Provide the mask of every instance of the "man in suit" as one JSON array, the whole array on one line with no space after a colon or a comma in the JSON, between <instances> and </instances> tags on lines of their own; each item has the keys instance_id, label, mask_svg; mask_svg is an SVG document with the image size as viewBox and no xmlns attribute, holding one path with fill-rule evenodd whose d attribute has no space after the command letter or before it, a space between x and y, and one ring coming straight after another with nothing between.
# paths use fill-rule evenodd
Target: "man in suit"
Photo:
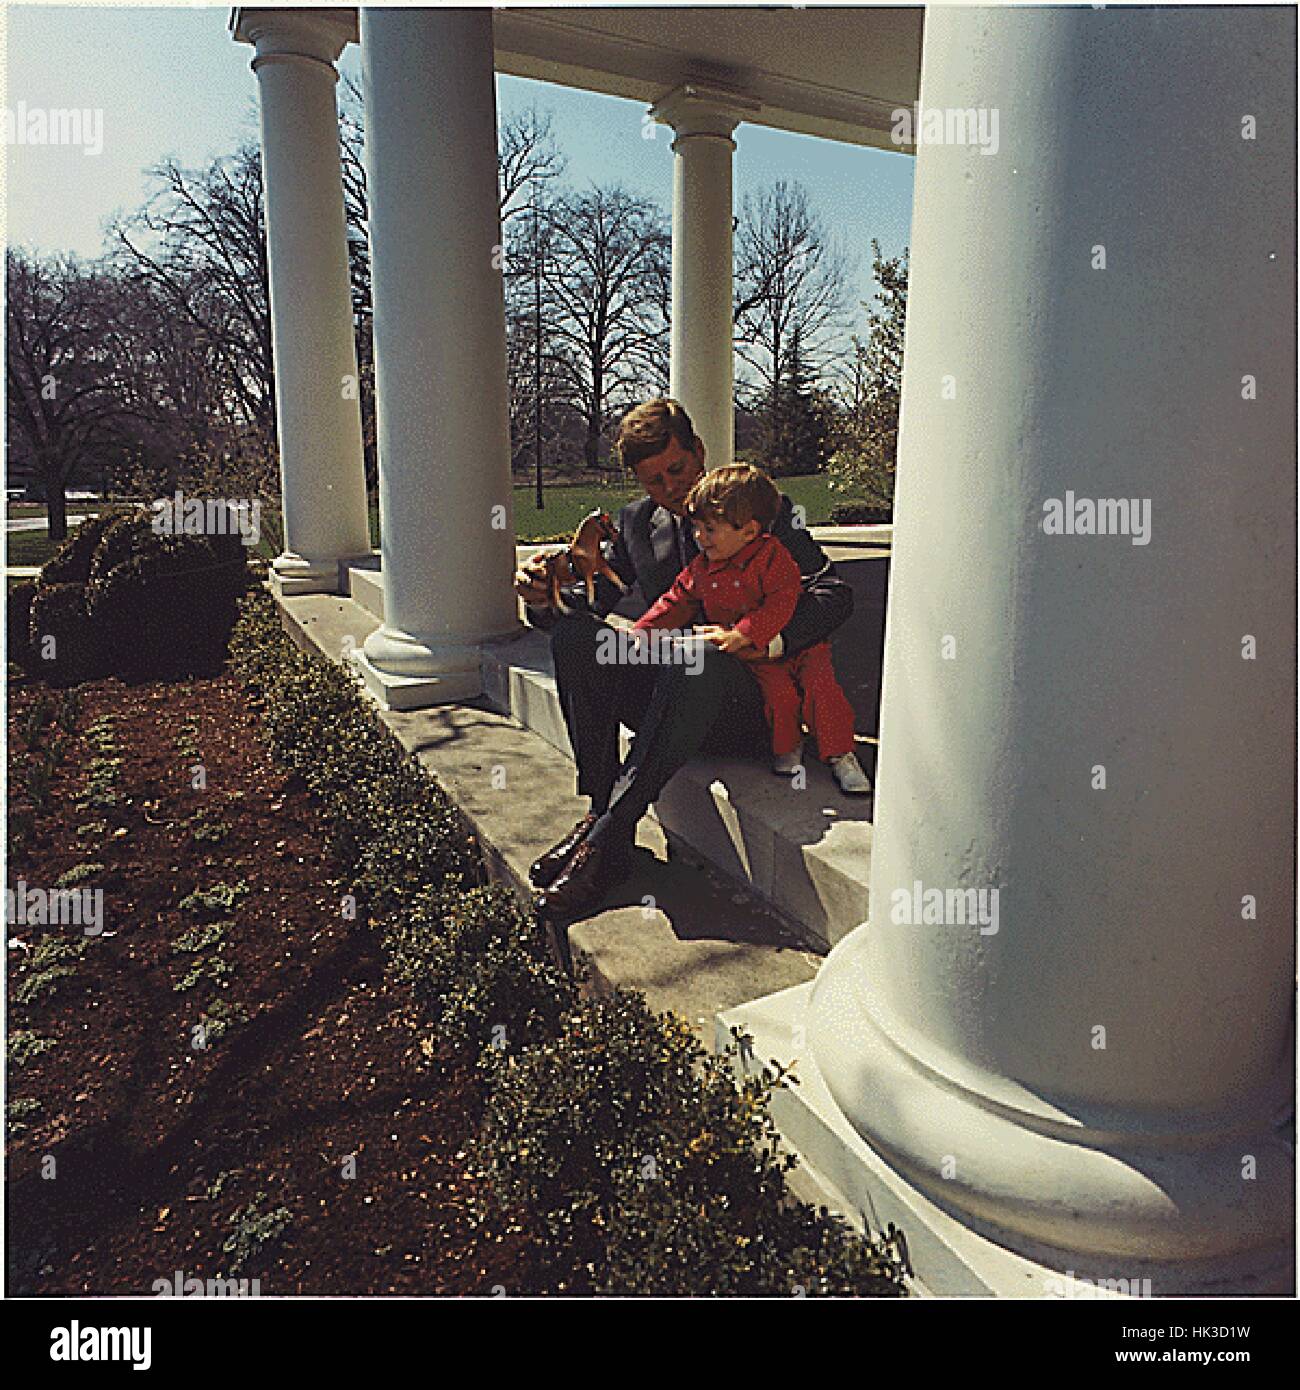
<instances>
[{"instance_id":1,"label":"man in suit","mask_svg":"<svg viewBox=\"0 0 1300 1390\"><path fill-rule=\"evenodd\" d=\"M629 588L626 594L598 575L594 603L588 604L584 587L575 583L564 591L567 616L551 607L543 558L536 557L517 572L515 587L525 602L530 624L550 631L559 696L577 766L578 794L590 797L590 809L569 834L531 866L539 913L550 919L578 917L591 908L626 874L637 824L672 775L697 754L766 754L769 742L760 689L739 656L725 654L712 645L721 628L697 627L704 640L702 659L688 664L614 664L599 658L610 649L604 615L617 611L630 618L641 616L697 553L692 527L683 510L688 492L705 470L705 449L680 403L660 397L635 407L621 422L615 451L648 494L619 511L609 564ZM803 575L803 591L792 620L764 654L772 658L792 654L826 638L852 613L852 592L807 530L796 524L791 503L785 496L771 533L787 547ZM636 731L633 748L622 767L618 756L620 723ZM562 562L562 578L573 576Z\"/></svg>"}]
</instances>

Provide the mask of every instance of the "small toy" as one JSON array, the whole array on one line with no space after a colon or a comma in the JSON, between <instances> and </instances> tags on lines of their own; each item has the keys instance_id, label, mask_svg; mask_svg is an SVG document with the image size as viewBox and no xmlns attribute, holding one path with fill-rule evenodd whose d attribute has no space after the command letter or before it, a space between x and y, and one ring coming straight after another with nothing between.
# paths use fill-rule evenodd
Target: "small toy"
<instances>
[{"instance_id":1,"label":"small toy","mask_svg":"<svg viewBox=\"0 0 1300 1390\"><path fill-rule=\"evenodd\" d=\"M610 565L602 548L603 542L614 539L616 532L609 514L596 509L586 516L578 527L567 551L559 551L546 558L548 595L552 607L566 615L573 609L564 601L562 587L568 577L577 578L585 584L588 603L595 602L595 576L602 575L617 587L620 592L627 592L627 586Z\"/></svg>"}]
</instances>

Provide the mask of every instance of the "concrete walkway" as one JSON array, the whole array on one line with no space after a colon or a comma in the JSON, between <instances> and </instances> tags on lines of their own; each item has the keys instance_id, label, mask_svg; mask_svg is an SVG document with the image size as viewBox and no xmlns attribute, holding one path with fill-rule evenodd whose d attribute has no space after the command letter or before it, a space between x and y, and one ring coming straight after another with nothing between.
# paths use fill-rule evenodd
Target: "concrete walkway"
<instances>
[{"instance_id":1,"label":"concrete walkway","mask_svg":"<svg viewBox=\"0 0 1300 1390\"><path fill-rule=\"evenodd\" d=\"M712 1041L715 1014L750 1000L812 979L820 957L800 945L782 919L725 876L675 847L671 852L660 826L648 815L641 824L638 861L630 878L610 894L602 910L571 928L569 941L601 985L614 983L642 990L655 1009L670 1009L685 1018L706 1045ZM575 794L573 762L535 734L480 701L410 712L376 712L377 716L445 788L473 824L495 873L528 901L527 866L585 812L587 802ZM356 602L330 595L300 595L281 600L282 621L297 643L340 660L347 645L360 645L379 622Z\"/></svg>"}]
</instances>

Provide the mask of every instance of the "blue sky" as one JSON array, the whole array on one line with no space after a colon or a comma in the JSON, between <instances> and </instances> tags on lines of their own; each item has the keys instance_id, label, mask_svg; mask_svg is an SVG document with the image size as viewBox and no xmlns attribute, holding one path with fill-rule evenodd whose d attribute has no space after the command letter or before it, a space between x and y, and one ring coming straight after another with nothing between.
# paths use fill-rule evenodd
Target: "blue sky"
<instances>
[{"instance_id":1,"label":"blue sky","mask_svg":"<svg viewBox=\"0 0 1300 1390\"><path fill-rule=\"evenodd\" d=\"M228 38L228 7L188 5L171 8L118 8L14 5L9 7L6 106L102 108L104 148L95 156L76 148L14 145L8 149L7 210L8 240L46 252L69 251L92 257L102 248L102 224L115 211L137 207L149 190L144 170L168 154L191 166L232 150L245 137L257 138L256 80L249 68L251 49ZM828 231L856 261L859 298L870 294L870 242L874 235L890 255L909 243L913 163L910 157L744 125L736 132L735 201L784 177L801 181ZM500 115L534 104L552 113L556 140L568 162L565 181L577 186L618 181L670 209L672 157L665 128L654 141L642 139L642 104L509 77L497 77ZM343 72L359 75L357 50L349 47L341 61Z\"/></svg>"}]
</instances>

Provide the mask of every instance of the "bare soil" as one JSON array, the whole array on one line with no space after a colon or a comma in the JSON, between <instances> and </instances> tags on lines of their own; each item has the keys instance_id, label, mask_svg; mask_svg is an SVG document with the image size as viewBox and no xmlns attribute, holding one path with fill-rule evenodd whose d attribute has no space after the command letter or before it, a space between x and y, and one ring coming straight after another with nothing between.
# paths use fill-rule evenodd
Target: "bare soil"
<instances>
[{"instance_id":1,"label":"bare soil","mask_svg":"<svg viewBox=\"0 0 1300 1390\"><path fill-rule=\"evenodd\" d=\"M80 887L103 890L103 931L89 937L72 973L24 1005L15 993L32 972L21 969L48 932L81 939L77 926L8 924L8 1198L10 1293L33 1295L148 1294L162 1278L256 1277L262 1294L478 1294L527 1292L535 1256L524 1233L472 1226L462 1152L478 1121L482 1099L473 1076L449 1070L407 996L385 983L377 935L346 915L347 886L328 856L319 812L301 785L273 764L242 688L225 676L176 684L127 686L114 679L81 686L76 730L64 736L41 731L33 743L65 742L43 809L34 806L27 784L29 711L45 690L20 676L10 679L8 714L10 811L35 817L8 862L8 885L47 888L76 864L102 864ZM247 888L225 918L218 946L186 951L204 914L180 906L187 895L219 886ZM95 755L87 730L101 716L112 715L117 769L108 805L81 807ZM17 1066L15 1029L53 1043ZM240 1225L250 1237L245 1261L223 1246ZM196 966L213 966L188 988L176 988Z\"/></svg>"}]
</instances>

